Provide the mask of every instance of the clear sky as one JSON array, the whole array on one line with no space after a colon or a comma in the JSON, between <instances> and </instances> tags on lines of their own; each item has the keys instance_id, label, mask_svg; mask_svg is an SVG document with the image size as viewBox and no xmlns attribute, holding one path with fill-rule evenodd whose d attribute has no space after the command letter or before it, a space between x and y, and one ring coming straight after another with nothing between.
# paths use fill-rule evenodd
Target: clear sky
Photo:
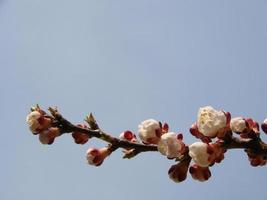
<instances>
[{"instance_id":1,"label":"clear sky","mask_svg":"<svg viewBox=\"0 0 267 200\"><path fill-rule=\"evenodd\" d=\"M188 133L188 128L196 119L199 106L211 105L218 109L224 109L231 112L233 116L252 117L261 122L267 117L267 97L266 88L267 66L267 1L261 0L201 0L136 0L132 1L118 0L0 0L0 68L1 112L0 119L1 127L0 154L1 158L0 173L0 200L51 200L96 199L100 200L173 199L212 199L223 200L227 198L236 199L266 199L267 167L254 168L250 166L246 156L242 151L228 151L222 164L211 167L212 177L208 182L202 183L192 180L190 176L182 184L176 184L168 178L167 171L173 162L156 153L144 153L131 160L123 160L120 150L107 159L100 168L86 165L85 152L89 146L101 147L106 144L93 140L83 146L75 145L71 137L67 135L58 138L53 146L44 146L29 132L25 119L31 106L38 103L44 108L51 106L58 106L63 115L74 123L80 123L89 112L93 112L104 130L116 135L127 129L137 131L138 124L144 119L153 118L168 122L172 131L183 132L186 144L196 140Z\"/></svg>"}]
</instances>

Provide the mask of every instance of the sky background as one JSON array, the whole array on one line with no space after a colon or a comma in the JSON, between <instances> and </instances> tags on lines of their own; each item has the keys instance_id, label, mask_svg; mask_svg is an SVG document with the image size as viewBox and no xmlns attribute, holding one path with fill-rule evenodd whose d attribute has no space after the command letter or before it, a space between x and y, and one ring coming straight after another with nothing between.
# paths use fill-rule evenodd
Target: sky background
<instances>
[{"instance_id":1,"label":"sky background","mask_svg":"<svg viewBox=\"0 0 267 200\"><path fill-rule=\"evenodd\" d=\"M86 164L85 153L89 146L103 147L105 143L94 140L83 146L75 145L69 134L58 138L52 146L41 145L36 137L29 132L25 119L31 106L38 103L45 109L51 106L57 106L64 116L74 123L81 123L87 113L93 112L103 130L118 136L122 131L129 129L136 132L138 124L145 119L152 118L169 123L172 131L184 133L185 142L189 144L197 140L189 134L188 129L195 120L199 107L208 105L231 112L233 116L251 117L260 122L267 117L267 97L266 88L267 66L267 1L262 0L209 0L196 1L186 0L137 0L133 1L117 0L45 0L0 0L0 89L1 93L0 104L1 109L0 122L2 128L0 144L0 200L42 200L75 199L122 200L151 199L155 200L170 199L212 199L223 200L227 198L236 199L266 199L267 171L266 167L251 168L244 152L237 150L227 152L225 160L220 164L211 168L212 176L210 180L204 183L196 182L189 176L185 182L177 184L168 179L167 171L174 162L169 160L157 153L144 153L131 160L121 160L122 154L119 149L99 167L93 167Z\"/></svg>"}]
</instances>

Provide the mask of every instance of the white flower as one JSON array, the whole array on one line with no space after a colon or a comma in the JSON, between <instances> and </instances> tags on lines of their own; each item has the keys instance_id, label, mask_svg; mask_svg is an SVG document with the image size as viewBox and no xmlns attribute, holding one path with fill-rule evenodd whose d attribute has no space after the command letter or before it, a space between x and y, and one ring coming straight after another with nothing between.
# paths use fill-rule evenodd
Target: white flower
<instances>
[{"instance_id":1,"label":"white flower","mask_svg":"<svg viewBox=\"0 0 267 200\"><path fill-rule=\"evenodd\" d=\"M208 146L208 144L201 142L195 142L189 146L189 156L193 159L196 164L202 167L206 167L209 166L210 163L209 158L210 155L209 155L207 150Z\"/></svg>"},{"instance_id":2,"label":"white flower","mask_svg":"<svg viewBox=\"0 0 267 200\"><path fill-rule=\"evenodd\" d=\"M34 111L32 112L27 116L26 121L28 124L30 129L34 134L38 128L39 128L40 124L38 120L38 119L42 117L41 113L37 111Z\"/></svg>"},{"instance_id":3,"label":"white flower","mask_svg":"<svg viewBox=\"0 0 267 200\"><path fill-rule=\"evenodd\" d=\"M262 122L265 124L267 124L267 118Z\"/></svg>"},{"instance_id":4,"label":"white flower","mask_svg":"<svg viewBox=\"0 0 267 200\"><path fill-rule=\"evenodd\" d=\"M169 158L174 158L179 157L184 149L185 145L184 144L181 140L177 138L177 134L173 132L170 132L163 134L160 139L157 148L158 146L158 151L162 154L167 156Z\"/></svg>"},{"instance_id":5,"label":"white flower","mask_svg":"<svg viewBox=\"0 0 267 200\"><path fill-rule=\"evenodd\" d=\"M138 127L139 136L141 140L145 143L157 144L160 138L161 134L161 128L159 122L153 119L150 119L143 121Z\"/></svg>"},{"instance_id":6,"label":"white flower","mask_svg":"<svg viewBox=\"0 0 267 200\"><path fill-rule=\"evenodd\" d=\"M244 119L240 117L238 117L231 119L230 126L230 127L233 132L239 133L243 132L246 128L246 123L245 119Z\"/></svg>"},{"instance_id":7,"label":"white flower","mask_svg":"<svg viewBox=\"0 0 267 200\"><path fill-rule=\"evenodd\" d=\"M197 123L198 130L204 135L208 137L214 137L217 135L218 131L225 127L227 122L226 116L225 115L223 111L218 111L211 107L211 106L207 106L199 109Z\"/></svg>"}]
</instances>

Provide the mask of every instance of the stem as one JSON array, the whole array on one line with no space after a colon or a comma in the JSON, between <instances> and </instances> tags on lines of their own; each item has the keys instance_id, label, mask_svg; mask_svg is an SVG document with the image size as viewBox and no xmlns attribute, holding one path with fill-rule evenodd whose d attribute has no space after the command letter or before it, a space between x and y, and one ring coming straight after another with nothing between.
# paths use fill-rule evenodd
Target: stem
<instances>
[{"instance_id":1,"label":"stem","mask_svg":"<svg viewBox=\"0 0 267 200\"><path fill-rule=\"evenodd\" d=\"M147 145L140 143L136 143L124 140L118 139L120 138L112 137L111 135L104 132L100 129L93 130L88 128L84 128L77 126L74 125L70 122L64 118L62 116L56 109L49 108L49 110L57 122L54 122L58 125L61 131L61 134L68 133L77 132L84 133L91 137L95 137L111 144L112 146L112 151L114 151L119 148L128 149L134 149L134 152L132 152L132 157L136 155L141 152L154 151L158 151L157 146L155 145Z\"/></svg>"},{"instance_id":2,"label":"stem","mask_svg":"<svg viewBox=\"0 0 267 200\"><path fill-rule=\"evenodd\" d=\"M77 132L84 133L91 137L95 137L109 143L111 147L110 149L113 151L117 150L118 148L122 148L127 150L131 149L132 150L125 154L124 158L130 158L142 152L153 151L158 151L157 146L155 145L151 145L131 142L114 137L109 134L104 132L100 129L91 113L89 119L90 121L86 120L89 124L91 128L84 128L74 125L70 122L64 118L62 116L56 109L48 108L55 120L55 126L59 127L61 131L61 134L68 133ZM262 141L259 137L247 139L243 138L232 137L222 142L221 146L226 150L233 149L240 149L249 150L257 155L261 155L267 158L267 144Z\"/></svg>"}]
</instances>

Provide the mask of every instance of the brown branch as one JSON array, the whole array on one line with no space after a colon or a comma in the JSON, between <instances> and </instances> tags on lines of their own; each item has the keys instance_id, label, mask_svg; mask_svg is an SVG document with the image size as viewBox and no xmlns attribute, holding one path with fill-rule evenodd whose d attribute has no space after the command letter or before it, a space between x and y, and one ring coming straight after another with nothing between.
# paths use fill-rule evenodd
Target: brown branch
<instances>
[{"instance_id":1,"label":"brown branch","mask_svg":"<svg viewBox=\"0 0 267 200\"><path fill-rule=\"evenodd\" d=\"M124 158L130 158L142 152L153 151L158 151L157 146L155 145L151 145L139 143L131 142L114 137L102 131L97 124L92 114L86 119L91 128L84 128L74 125L63 117L57 110L58 109L48 108L55 120L55 125L60 128L61 134L68 133L77 132L84 133L91 137L95 137L107 142L110 144L110 150L114 151L119 148L127 149ZM249 151L257 155L261 155L267 158L267 144L262 141L259 137L252 138L247 139L234 137L230 137L223 141L222 141L221 145L225 150L234 149L244 149L245 151ZM188 155L188 152L184 153Z\"/></svg>"},{"instance_id":2,"label":"brown branch","mask_svg":"<svg viewBox=\"0 0 267 200\"><path fill-rule=\"evenodd\" d=\"M231 140L230 140L226 142L226 141L222 143L222 147L226 149L226 150L233 149L245 149L246 151L250 150L248 151L252 152L257 155L261 155L265 157L267 157L267 144L265 143L258 137L252 139L248 139L242 138L232 137Z\"/></svg>"},{"instance_id":3,"label":"brown branch","mask_svg":"<svg viewBox=\"0 0 267 200\"><path fill-rule=\"evenodd\" d=\"M135 149L127 156L124 157L126 158L130 158L136 155L141 152L154 151L158 151L158 150L156 145L146 145L144 144L131 142L114 137L102 131L98 126L92 115L90 113L91 120L94 120L94 127L98 128L94 130L91 128L84 128L77 126L74 125L63 117L62 116L56 109L50 108L49 109L49 110L55 119L56 121L55 120L56 125L60 128L61 132L61 134L68 133L77 132L84 133L91 137L95 137L107 142L110 143L112 151L114 151L119 148L128 149ZM90 127L93 125L89 123Z\"/></svg>"}]
</instances>

